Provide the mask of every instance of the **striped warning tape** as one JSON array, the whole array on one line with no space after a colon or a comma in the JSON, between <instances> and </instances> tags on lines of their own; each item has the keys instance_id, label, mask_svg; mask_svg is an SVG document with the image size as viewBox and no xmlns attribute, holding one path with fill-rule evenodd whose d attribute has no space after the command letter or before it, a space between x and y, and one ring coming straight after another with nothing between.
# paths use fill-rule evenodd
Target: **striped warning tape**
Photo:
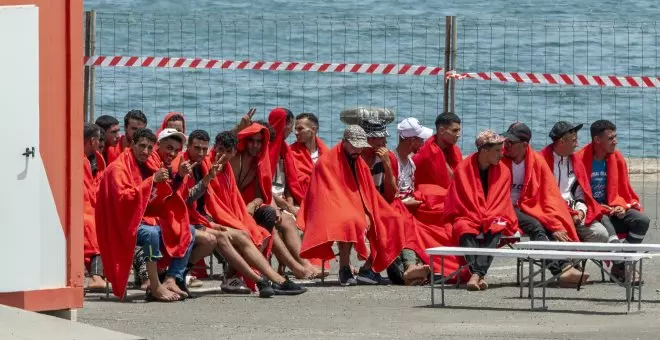
<instances>
[{"instance_id":1,"label":"striped warning tape","mask_svg":"<svg viewBox=\"0 0 660 340\"><path fill-rule=\"evenodd\" d=\"M444 72L443 67L403 64L371 63L366 64L298 62L270 61L243 61L216 59L173 57L103 56L84 57L85 66L102 67L135 67L168 68L217 69L241 70L278 71L336 73L374 74L393 75L436 76L443 74L448 79L471 79L512 83L613 87L631 87L654 88L660 87L660 78L645 76L605 76L574 74L527 73L519 72L476 72L458 73L454 71Z\"/></svg>"},{"instance_id":2,"label":"striped warning tape","mask_svg":"<svg viewBox=\"0 0 660 340\"><path fill-rule=\"evenodd\" d=\"M93 56L84 58L85 66L104 67L137 67L170 68L217 69L240 70L283 71L338 73L350 73L400 75L429 76L436 76L443 73L443 68L439 67L405 64L379 64L375 63L367 64L329 63L299 62L287 62L275 61L271 62L261 61L242 61L215 59L193 58L147 57L127 56Z\"/></svg>"},{"instance_id":3,"label":"striped warning tape","mask_svg":"<svg viewBox=\"0 0 660 340\"><path fill-rule=\"evenodd\" d=\"M618 87L640 87L653 88L660 87L660 78L656 77L640 76L600 76L576 74L559 74L537 73L507 72L480 72L458 73L451 71L446 73L446 78L463 79L472 79L490 81L510 82L515 83L538 84L566 85L583 86Z\"/></svg>"}]
</instances>

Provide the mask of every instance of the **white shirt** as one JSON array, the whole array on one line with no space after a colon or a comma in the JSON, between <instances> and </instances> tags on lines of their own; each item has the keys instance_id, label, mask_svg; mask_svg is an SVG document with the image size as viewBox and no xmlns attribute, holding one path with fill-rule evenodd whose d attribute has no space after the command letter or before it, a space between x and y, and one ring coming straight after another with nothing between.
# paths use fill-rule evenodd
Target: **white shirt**
<instances>
[{"instance_id":1,"label":"white shirt","mask_svg":"<svg viewBox=\"0 0 660 340\"><path fill-rule=\"evenodd\" d=\"M272 195L282 195L284 192L286 183L285 178L284 166L284 162L282 158L280 158L277 164L276 174L273 178L272 187Z\"/></svg>"},{"instance_id":2,"label":"white shirt","mask_svg":"<svg viewBox=\"0 0 660 340\"><path fill-rule=\"evenodd\" d=\"M572 159L569 157L563 157L553 152L554 160L553 171L555 180L556 180L562 197L569 205L572 209L582 211L586 216L587 208L585 202L584 193L577 180L574 170Z\"/></svg>"},{"instance_id":3,"label":"white shirt","mask_svg":"<svg viewBox=\"0 0 660 340\"><path fill-rule=\"evenodd\" d=\"M398 166L399 176L397 185L400 197L404 198L408 197L413 194L414 188L414 175L416 168L414 163L412 159L412 154L408 156L405 160L405 162L400 159L398 152L394 152L395 155L398 162Z\"/></svg>"},{"instance_id":4,"label":"white shirt","mask_svg":"<svg viewBox=\"0 0 660 340\"><path fill-rule=\"evenodd\" d=\"M525 176L525 162L523 161L519 163L512 162L512 177L511 196L511 200L516 207L521 194L523 189Z\"/></svg>"},{"instance_id":5,"label":"white shirt","mask_svg":"<svg viewBox=\"0 0 660 340\"><path fill-rule=\"evenodd\" d=\"M311 153L311 158L313 162L313 164L316 164L317 160L318 162L319 156L319 151L317 147L317 150Z\"/></svg>"}]
</instances>

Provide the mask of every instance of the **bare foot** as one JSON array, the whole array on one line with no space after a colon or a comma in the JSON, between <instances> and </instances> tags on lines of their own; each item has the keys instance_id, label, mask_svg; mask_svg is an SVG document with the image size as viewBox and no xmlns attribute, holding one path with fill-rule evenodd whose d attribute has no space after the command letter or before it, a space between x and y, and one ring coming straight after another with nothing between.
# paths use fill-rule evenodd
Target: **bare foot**
<instances>
[{"instance_id":1,"label":"bare foot","mask_svg":"<svg viewBox=\"0 0 660 340\"><path fill-rule=\"evenodd\" d=\"M583 277L581 271L574 268L570 268L561 274L558 281L560 287L569 288L575 288L578 284L583 283L587 281L589 277L589 274L585 272ZM580 280L582 277L582 282Z\"/></svg>"},{"instance_id":2,"label":"bare foot","mask_svg":"<svg viewBox=\"0 0 660 340\"><path fill-rule=\"evenodd\" d=\"M404 272L403 277L405 285L416 285L421 284L427 279L429 272L430 274L430 269L428 265L424 265L416 264L417 265L412 265L408 267L408 269Z\"/></svg>"},{"instance_id":3,"label":"bare foot","mask_svg":"<svg viewBox=\"0 0 660 340\"><path fill-rule=\"evenodd\" d=\"M310 264L306 265L307 274L306 278L309 279L317 279L326 277L330 274L329 273L328 271L322 271L321 268L315 266L310 263Z\"/></svg>"},{"instance_id":4,"label":"bare foot","mask_svg":"<svg viewBox=\"0 0 660 340\"><path fill-rule=\"evenodd\" d=\"M472 274L471 278L469 280L466 285L467 290L470 291L479 291L480 289L479 284L480 276L477 274Z\"/></svg>"},{"instance_id":5,"label":"bare foot","mask_svg":"<svg viewBox=\"0 0 660 340\"><path fill-rule=\"evenodd\" d=\"M150 293L152 298L157 301L166 302L170 302L177 301L181 299L180 295L167 289L164 285L160 285L155 289L152 288Z\"/></svg>"},{"instance_id":6,"label":"bare foot","mask_svg":"<svg viewBox=\"0 0 660 340\"><path fill-rule=\"evenodd\" d=\"M483 277L480 277L478 284L480 290L487 290L488 288L488 284Z\"/></svg>"},{"instance_id":7,"label":"bare foot","mask_svg":"<svg viewBox=\"0 0 660 340\"><path fill-rule=\"evenodd\" d=\"M141 290L145 290L146 291L150 286L150 280L149 279L145 280L141 285L140 288Z\"/></svg>"},{"instance_id":8,"label":"bare foot","mask_svg":"<svg viewBox=\"0 0 660 340\"><path fill-rule=\"evenodd\" d=\"M174 278L169 276L168 276L163 283L162 286L184 298L188 298L188 294L183 291L178 287Z\"/></svg>"},{"instance_id":9,"label":"bare foot","mask_svg":"<svg viewBox=\"0 0 660 340\"><path fill-rule=\"evenodd\" d=\"M96 289L105 289L106 285L106 281L101 277L97 275L93 275L88 281L87 289L95 290Z\"/></svg>"}]
</instances>

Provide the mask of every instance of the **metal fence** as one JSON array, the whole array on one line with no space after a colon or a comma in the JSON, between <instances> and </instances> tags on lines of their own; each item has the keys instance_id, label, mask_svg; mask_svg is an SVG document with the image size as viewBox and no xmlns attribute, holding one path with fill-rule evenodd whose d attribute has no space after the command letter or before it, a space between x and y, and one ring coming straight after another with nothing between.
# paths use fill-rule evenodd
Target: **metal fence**
<instances>
[{"instance_id":1,"label":"metal fence","mask_svg":"<svg viewBox=\"0 0 660 340\"><path fill-rule=\"evenodd\" d=\"M242 65L249 68L259 61L316 63L309 70L281 71L234 69L196 69L185 67L95 67L93 110L95 115L108 114L121 117L130 109L140 108L148 115L150 127L155 128L169 111L183 111L191 129L204 128L213 134L232 127L249 107L257 107L261 119L275 106L286 106L294 112L313 112L320 116L322 138L332 144L341 136L343 126L337 117L343 108L355 106L376 106L394 109L399 118L414 116L430 127L443 108L444 71L429 74L431 68L445 66L445 17L435 19L358 17L227 17L220 15L146 15L131 13L99 13L96 18L94 55L217 59L253 62ZM617 124L620 149L628 156L646 204L655 204L660 189L657 172L660 152L657 88L618 86L549 85L518 82L515 77L507 76L509 81L466 79L456 80L455 101L456 111L464 121L460 146L465 154L474 151L473 141L478 131L487 128L503 131L513 121L524 121L534 130L533 146L538 149L550 142L547 135L552 125L560 119L586 124L579 136L582 144L589 142L588 125L596 119L609 119ZM659 52L657 23L624 22L540 21L458 18L455 28L457 32L456 72L521 72L525 78L544 75L658 76ZM334 67L318 70L321 63L382 64L370 70L363 64L362 73L330 72ZM385 74L386 64L394 64L394 73L404 65L426 66L420 74ZM389 128L393 137L395 127L393 123Z\"/></svg>"}]
</instances>

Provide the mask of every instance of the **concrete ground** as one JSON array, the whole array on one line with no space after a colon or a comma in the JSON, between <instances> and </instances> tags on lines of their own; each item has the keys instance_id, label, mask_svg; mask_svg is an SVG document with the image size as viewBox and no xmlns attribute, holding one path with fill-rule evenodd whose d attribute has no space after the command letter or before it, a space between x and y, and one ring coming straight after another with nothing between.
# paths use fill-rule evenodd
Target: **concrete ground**
<instances>
[{"instance_id":1,"label":"concrete ground","mask_svg":"<svg viewBox=\"0 0 660 340\"><path fill-rule=\"evenodd\" d=\"M330 339L359 336L365 338L423 338L458 337L472 339L656 339L660 333L660 296L656 291L660 286L660 260L651 260L644 263L643 305L641 313L626 314L625 290L613 284L597 282L580 290L548 288L548 312L529 312L530 300L519 298L519 290L515 283L515 260L496 260L489 273L490 290L483 292L470 292L453 289L446 291L447 308L430 308L430 289L426 287L374 286L341 287L337 285L336 266L325 286L313 282L307 283L310 292L299 296L261 299L255 295L245 296L220 294L216 288L220 286L220 281L206 281L200 297L180 303L143 303L141 291L129 291L134 300L122 303L115 300L104 300L102 294L87 294L85 307L78 314L79 321L101 327L154 339L218 339L222 338L251 339L307 338ZM657 226L656 187L635 182L635 187L644 192L643 199L649 216L654 219L646 243L660 243L660 233ZM600 280L600 271L591 263L587 268L595 282Z\"/></svg>"}]
</instances>

